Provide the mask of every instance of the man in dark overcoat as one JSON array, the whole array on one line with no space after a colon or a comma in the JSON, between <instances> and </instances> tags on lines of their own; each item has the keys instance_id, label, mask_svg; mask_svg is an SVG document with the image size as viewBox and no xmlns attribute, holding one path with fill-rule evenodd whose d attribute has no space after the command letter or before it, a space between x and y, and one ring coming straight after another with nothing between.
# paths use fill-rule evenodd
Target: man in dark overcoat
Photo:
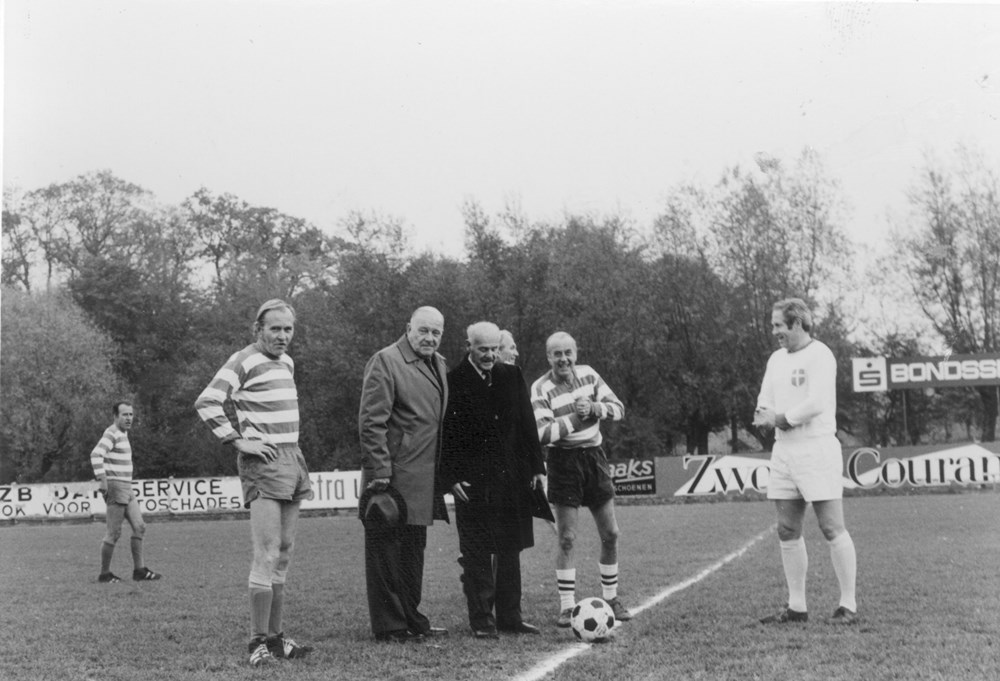
<instances>
[{"instance_id":1,"label":"man in dark overcoat","mask_svg":"<svg viewBox=\"0 0 1000 681\"><path fill-rule=\"evenodd\" d=\"M402 497L406 511L406 524L400 527L365 526L365 571L372 632L378 641L419 641L428 636L447 634L447 630L430 626L428 618L420 612L427 529L435 520L449 520L442 493L435 488L445 408L448 398L445 360L437 351L443 331L444 316L433 307L420 307L412 315L402 338L373 355L365 367L359 413L359 426L362 455L362 487L381 493L391 486Z\"/></svg>"},{"instance_id":2,"label":"man in dark overcoat","mask_svg":"<svg viewBox=\"0 0 1000 681\"><path fill-rule=\"evenodd\" d=\"M532 491L543 487L545 468L539 443L529 393L519 368L498 362L500 330L494 323L479 322L468 327L466 356L448 373L449 401L445 418L439 487L453 492L461 556L463 590L467 599L470 625L476 638L497 638L497 630L523 634L539 634L539 629L522 620L520 551L533 545Z\"/></svg>"}]
</instances>

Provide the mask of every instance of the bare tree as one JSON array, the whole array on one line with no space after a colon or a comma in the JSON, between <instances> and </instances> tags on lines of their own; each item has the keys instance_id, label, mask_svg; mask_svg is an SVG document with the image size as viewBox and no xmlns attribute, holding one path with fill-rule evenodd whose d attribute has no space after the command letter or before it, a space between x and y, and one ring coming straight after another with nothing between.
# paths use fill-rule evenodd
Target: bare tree
<instances>
[{"instance_id":1,"label":"bare tree","mask_svg":"<svg viewBox=\"0 0 1000 681\"><path fill-rule=\"evenodd\" d=\"M988 167L982 155L961 147L956 151L957 163L952 169L929 157L910 193L911 220L907 230L897 230L892 236L914 296L924 314L952 351L958 353L998 352L1000 345L1000 189L996 170ZM976 389L982 404L982 440L995 441L998 409L997 387L986 386Z\"/></svg>"},{"instance_id":2,"label":"bare tree","mask_svg":"<svg viewBox=\"0 0 1000 681\"><path fill-rule=\"evenodd\" d=\"M666 207L654 226L656 243L666 252L701 257L728 288L730 299L725 302L735 328L724 360L736 370L730 395L730 431L735 434L739 425L750 427L754 399L767 355L773 348L770 330L770 309L776 300L793 295L803 297L836 315L838 310L836 290L849 279L851 247L842 225L845 211L836 183L826 175L816 152L805 149L789 172L780 160L758 153L755 169L728 168L715 186L707 189L689 185L678 187L669 196ZM770 438L757 434L763 445L770 446Z\"/></svg>"},{"instance_id":3,"label":"bare tree","mask_svg":"<svg viewBox=\"0 0 1000 681\"><path fill-rule=\"evenodd\" d=\"M2 284L10 286L20 287L27 291L31 290L32 269L37 257L38 245L27 222L21 217L18 206L19 200L14 190L5 187L3 191L2 230Z\"/></svg>"},{"instance_id":4,"label":"bare tree","mask_svg":"<svg viewBox=\"0 0 1000 681\"><path fill-rule=\"evenodd\" d=\"M94 257L117 258L131 248L133 232L145 219L152 206L152 195L142 187L116 177L108 169L82 175L66 183L56 184L30 192L25 197L22 218L29 224L37 243L42 250L48 265L47 280L49 286L57 269L71 276L79 270L86 259Z\"/></svg>"}]
</instances>

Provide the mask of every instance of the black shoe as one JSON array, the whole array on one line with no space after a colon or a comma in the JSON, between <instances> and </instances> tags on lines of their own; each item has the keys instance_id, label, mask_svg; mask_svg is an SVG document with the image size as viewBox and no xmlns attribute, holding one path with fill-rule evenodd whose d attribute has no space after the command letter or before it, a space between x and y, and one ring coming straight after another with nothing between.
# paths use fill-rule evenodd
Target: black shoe
<instances>
[{"instance_id":1,"label":"black shoe","mask_svg":"<svg viewBox=\"0 0 1000 681\"><path fill-rule=\"evenodd\" d=\"M809 613L796 611L786 607L777 613L763 618L758 621L763 624L803 623L807 622Z\"/></svg>"},{"instance_id":2,"label":"black shoe","mask_svg":"<svg viewBox=\"0 0 1000 681\"><path fill-rule=\"evenodd\" d=\"M489 627L491 628L475 629L472 630L473 637L477 639L498 639L499 636L495 628Z\"/></svg>"},{"instance_id":3,"label":"black shoe","mask_svg":"<svg viewBox=\"0 0 1000 681\"><path fill-rule=\"evenodd\" d=\"M275 658L296 659L303 658L313 651L313 647L308 645L301 645L291 638L280 633L275 636L267 638L266 642L268 649Z\"/></svg>"},{"instance_id":4,"label":"black shoe","mask_svg":"<svg viewBox=\"0 0 1000 681\"><path fill-rule=\"evenodd\" d=\"M132 577L134 581L153 581L161 579L162 575L154 572L147 567L142 568L134 571Z\"/></svg>"},{"instance_id":5,"label":"black shoe","mask_svg":"<svg viewBox=\"0 0 1000 681\"><path fill-rule=\"evenodd\" d=\"M98 578L98 583L117 583L121 581L121 579L109 571L100 574Z\"/></svg>"},{"instance_id":6,"label":"black shoe","mask_svg":"<svg viewBox=\"0 0 1000 681\"><path fill-rule=\"evenodd\" d=\"M516 634L521 634L540 635L541 633L540 629L533 625L523 622L519 622L518 624L499 626L496 628L501 631Z\"/></svg>"},{"instance_id":7,"label":"black shoe","mask_svg":"<svg viewBox=\"0 0 1000 681\"><path fill-rule=\"evenodd\" d=\"M374 635L376 640L382 642L396 642L400 643L413 642L415 643L424 641L425 637L423 634L415 633L408 630L397 630Z\"/></svg>"},{"instance_id":8,"label":"black shoe","mask_svg":"<svg viewBox=\"0 0 1000 681\"><path fill-rule=\"evenodd\" d=\"M257 668L276 663L277 660L268 648L266 638L257 637L249 642L248 647L248 652L250 653L249 664L252 668Z\"/></svg>"},{"instance_id":9,"label":"black shoe","mask_svg":"<svg viewBox=\"0 0 1000 681\"><path fill-rule=\"evenodd\" d=\"M631 620L633 616L626 606L620 601L619 597L617 596L605 602L611 607L616 620L620 622L625 622Z\"/></svg>"},{"instance_id":10,"label":"black shoe","mask_svg":"<svg viewBox=\"0 0 1000 681\"><path fill-rule=\"evenodd\" d=\"M844 606L839 606L834 612L829 623L840 625L849 625L857 623L857 614Z\"/></svg>"},{"instance_id":11,"label":"black shoe","mask_svg":"<svg viewBox=\"0 0 1000 681\"><path fill-rule=\"evenodd\" d=\"M571 625L573 608L566 608L561 610L558 616L556 625L561 628L569 628Z\"/></svg>"},{"instance_id":12,"label":"black shoe","mask_svg":"<svg viewBox=\"0 0 1000 681\"><path fill-rule=\"evenodd\" d=\"M436 627L429 627L429 629L422 634L427 637L447 636L449 633L446 628Z\"/></svg>"}]
</instances>

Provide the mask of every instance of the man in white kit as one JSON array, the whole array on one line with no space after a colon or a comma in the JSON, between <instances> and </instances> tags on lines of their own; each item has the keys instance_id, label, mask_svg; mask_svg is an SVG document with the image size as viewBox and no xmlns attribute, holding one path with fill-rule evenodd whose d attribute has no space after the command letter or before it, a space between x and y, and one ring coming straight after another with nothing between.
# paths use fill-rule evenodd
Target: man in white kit
<instances>
[{"instance_id":1,"label":"man in white kit","mask_svg":"<svg viewBox=\"0 0 1000 681\"><path fill-rule=\"evenodd\" d=\"M832 563L840 588L840 601L829 622L836 624L853 624L856 620L856 553L853 541L844 524L841 446L836 437L836 359L825 344L811 337L811 313L802 299L790 298L774 303L772 314L772 332L781 347L769 357L757 403L754 426L777 429L770 464L771 471L767 497L776 503L782 562L789 594L787 606L776 614L760 619L765 625L807 621L806 580L808 561L802 526L807 504L812 503L821 530L829 546Z\"/></svg>"}]
</instances>

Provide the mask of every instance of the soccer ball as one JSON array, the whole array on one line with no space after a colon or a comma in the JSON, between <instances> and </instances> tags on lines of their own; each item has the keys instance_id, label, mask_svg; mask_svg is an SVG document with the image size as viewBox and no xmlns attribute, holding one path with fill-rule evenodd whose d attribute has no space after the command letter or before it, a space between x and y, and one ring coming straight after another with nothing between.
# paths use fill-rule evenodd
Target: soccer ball
<instances>
[{"instance_id":1,"label":"soccer ball","mask_svg":"<svg viewBox=\"0 0 1000 681\"><path fill-rule=\"evenodd\" d=\"M586 642L600 642L606 640L616 623L615 617L612 609L604 600L595 597L581 600L574 606L571 616L571 626L576 638Z\"/></svg>"}]
</instances>

